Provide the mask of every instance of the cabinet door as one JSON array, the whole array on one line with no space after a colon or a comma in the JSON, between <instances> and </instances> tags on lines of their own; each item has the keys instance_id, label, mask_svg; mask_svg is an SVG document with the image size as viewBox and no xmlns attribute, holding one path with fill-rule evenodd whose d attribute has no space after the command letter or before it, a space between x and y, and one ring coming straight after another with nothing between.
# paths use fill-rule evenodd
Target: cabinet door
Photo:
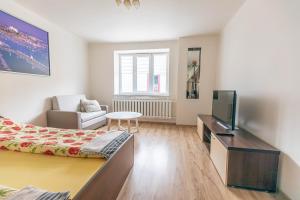
<instances>
[{"instance_id":1,"label":"cabinet door","mask_svg":"<svg viewBox=\"0 0 300 200\"><path fill-rule=\"evenodd\" d=\"M200 137L201 141L203 141L203 122L202 121L198 116L197 121L197 132Z\"/></svg>"},{"instance_id":2,"label":"cabinet door","mask_svg":"<svg viewBox=\"0 0 300 200\"><path fill-rule=\"evenodd\" d=\"M210 156L212 161L222 180L225 185L227 185L227 163L228 157L227 159L228 153L228 151L216 137L214 134L211 134L211 143Z\"/></svg>"}]
</instances>

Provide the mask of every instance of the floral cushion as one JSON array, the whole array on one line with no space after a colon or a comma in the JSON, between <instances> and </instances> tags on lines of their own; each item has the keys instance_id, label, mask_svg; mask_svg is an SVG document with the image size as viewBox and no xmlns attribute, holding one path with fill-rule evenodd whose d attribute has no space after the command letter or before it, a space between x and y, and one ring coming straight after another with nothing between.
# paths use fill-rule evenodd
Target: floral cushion
<instances>
[{"instance_id":1,"label":"floral cushion","mask_svg":"<svg viewBox=\"0 0 300 200\"><path fill-rule=\"evenodd\" d=\"M5 118L0 118L0 150L7 150L25 152L33 153L37 153L49 155L67 156L74 157L100 157L100 155L92 155L85 153L81 151L81 146L88 143L92 140L97 136L105 133L105 131L89 130L61 129L35 126L30 124L19 124Z\"/></svg>"}]
</instances>

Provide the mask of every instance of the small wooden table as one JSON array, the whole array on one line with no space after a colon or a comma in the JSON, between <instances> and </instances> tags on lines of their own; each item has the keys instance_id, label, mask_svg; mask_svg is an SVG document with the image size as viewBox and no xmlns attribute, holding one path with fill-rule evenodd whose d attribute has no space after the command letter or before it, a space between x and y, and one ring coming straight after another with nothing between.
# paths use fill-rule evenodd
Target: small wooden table
<instances>
[{"instance_id":1,"label":"small wooden table","mask_svg":"<svg viewBox=\"0 0 300 200\"><path fill-rule=\"evenodd\" d=\"M135 120L136 122L136 128L137 132L139 132L139 128L138 117L139 119L142 115L141 113L135 112L114 112L106 114L106 118L109 120L108 123L108 131L110 130L111 126L111 120L118 120L118 130L122 130L121 127L121 120L127 120L128 126L128 131L130 134L131 127L130 120Z\"/></svg>"}]
</instances>

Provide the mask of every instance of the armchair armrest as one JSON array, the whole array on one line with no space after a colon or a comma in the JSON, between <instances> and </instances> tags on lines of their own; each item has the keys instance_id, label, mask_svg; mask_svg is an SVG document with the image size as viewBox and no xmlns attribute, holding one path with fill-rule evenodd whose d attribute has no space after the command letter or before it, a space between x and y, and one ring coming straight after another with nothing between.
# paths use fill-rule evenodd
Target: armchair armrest
<instances>
[{"instance_id":1,"label":"armchair armrest","mask_svg":"<svg viewBox=\"0 0 300 200\"><path fill-rule=\"evenodd\" d=\"M79 112L64 111L54 110L49 110L47 113L47 126L50 127L60 128L73 129L81 129L81 113Z\"/></svg>"},{"instance_id":2,"label":"armchair armrest","mask_svg":"<svg viewBox=\"0 0 300 200\"><path fill-rule=\"evenodd\" d=\"M101 110L106 111L107 114L109 110L109 106L107 105L100 105L101 109Z\"/></svg>"}]
</instances>

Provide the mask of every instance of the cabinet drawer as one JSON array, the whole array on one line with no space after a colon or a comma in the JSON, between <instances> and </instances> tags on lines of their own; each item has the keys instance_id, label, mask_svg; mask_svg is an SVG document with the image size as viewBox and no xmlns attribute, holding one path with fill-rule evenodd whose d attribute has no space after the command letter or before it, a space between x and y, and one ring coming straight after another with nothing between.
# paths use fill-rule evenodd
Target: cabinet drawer
<instances>
[{"instance_id":1,"label":"cabinet drawer","mask_svg":"<svg viewBox=\"0 0 300 200\"><path fill-rule=\"evenodd\" d=\"M212 161L222 180L225 185L227 185L227 165L228 155L228 151L222 144L215 136L213 133L211 136L211 142L210 157Z\"/></svg>"},{"instance_id":2,"label":"cabinet drawer","mask_svg":"<svg viewBox=\"0 0 300 200\"><path fill-rule=\"evenodd\" d=\"M197 132L200 137L201 141L203 141L203 122L202 121L198 116L197 121Z\"/></svg>"}]
</instances>

